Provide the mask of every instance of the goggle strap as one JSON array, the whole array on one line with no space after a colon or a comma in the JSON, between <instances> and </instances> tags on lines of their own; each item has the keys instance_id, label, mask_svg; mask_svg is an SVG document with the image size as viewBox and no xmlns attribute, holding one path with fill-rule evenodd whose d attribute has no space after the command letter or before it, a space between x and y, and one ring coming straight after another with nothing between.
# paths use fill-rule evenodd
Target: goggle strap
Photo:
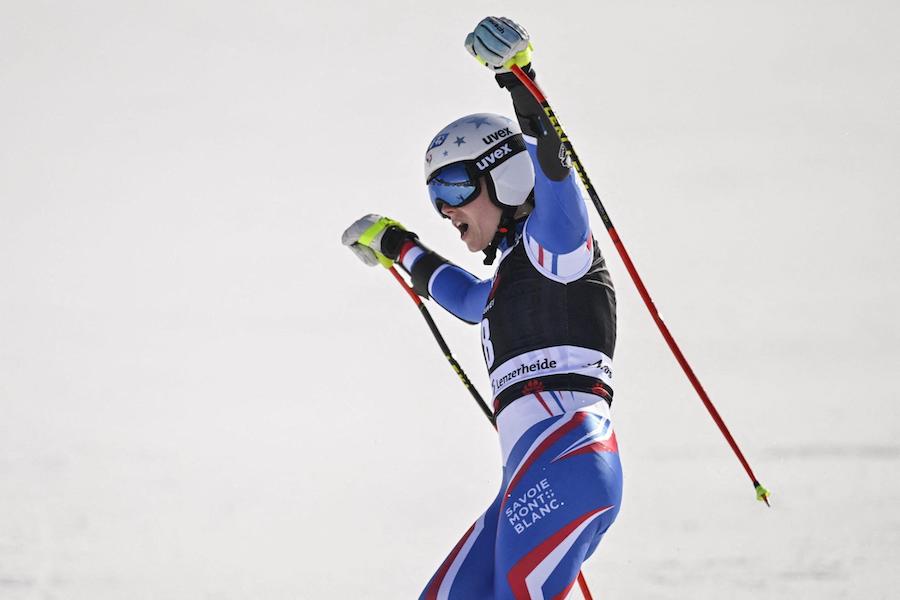
<instances>
[{"instance_id":1,"label":"goggle strap","mask_svg":"<svg viewBox=\"0 0 900 600\"><path fill-rule=\"evenodd\" d=\"M502 164L520 152L525 151L526 147L521 134L516 134L492 147L470 162L476 175L479 176Z\"/></svg>"}]
</instances>

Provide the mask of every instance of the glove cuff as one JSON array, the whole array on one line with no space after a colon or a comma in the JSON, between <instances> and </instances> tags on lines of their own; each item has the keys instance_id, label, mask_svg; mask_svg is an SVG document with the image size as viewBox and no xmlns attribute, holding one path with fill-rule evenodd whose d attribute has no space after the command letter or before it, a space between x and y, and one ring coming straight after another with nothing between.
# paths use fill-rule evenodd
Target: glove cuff
<instances>
[{"instance_id":1,"label":"glove cuff","mask_svg":"<svg viewBox=\"0 0 900 600\"><path fill-rule=\"evenodd\" d=\"M408 240L413 240L418 239L417 234L395 226L389 226L384 232L381 239L381 253L389 259L396 261L403 245Z\"/></svg>"},{"instance_id":2,"label":"glove cuff","mask_svg":"<svg viewBox=\"0 0 900 600\"><path fill-rule=\"evenodd\" d=\"M513 72L503 72L495 75L495 79L499 87L511 90L516 87L522 86L522 84ZM534 81L536 74L530 62L521 69Z\"/></svg>"}]
</instances>

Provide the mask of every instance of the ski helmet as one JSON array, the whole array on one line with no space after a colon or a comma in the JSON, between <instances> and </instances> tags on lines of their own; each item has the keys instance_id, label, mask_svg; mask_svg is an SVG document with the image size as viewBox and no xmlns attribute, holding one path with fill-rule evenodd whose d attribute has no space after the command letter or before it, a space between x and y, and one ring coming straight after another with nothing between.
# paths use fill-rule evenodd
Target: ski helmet
<instances>
[{"instance_id":1,"label":"ski helmet","mask_svg":"<svg viewBox=\"0 0 900 600\"><path fill-rule=\"evenodd\" d=\"M508 213L525 203L534 191L534 171L518 123L506 117L489 113L477 113L460 118L447 125L432 140L425 154L425 175L432 204L442 217L441 205L461 206L479 195L481 177L485 176L490 200Z\"/></svg>"}]
</instances>

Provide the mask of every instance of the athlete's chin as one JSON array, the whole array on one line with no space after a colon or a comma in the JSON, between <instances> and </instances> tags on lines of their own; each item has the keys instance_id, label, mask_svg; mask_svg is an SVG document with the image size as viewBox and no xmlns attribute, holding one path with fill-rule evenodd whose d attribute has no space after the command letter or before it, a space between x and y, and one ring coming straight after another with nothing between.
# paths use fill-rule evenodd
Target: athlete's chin
<instances>
[{"instance_id":1,"label":"athlete's chin","mask_svg":"<svg viewBox=\"0 0 900 600\"><path fill-rule=\"evenodd\" d=\"M467 247L470 252L475 253L483 251L488 245L488 243L481 242L480 240L476 240L464 240Z\"/></svg>"}]
</instances>

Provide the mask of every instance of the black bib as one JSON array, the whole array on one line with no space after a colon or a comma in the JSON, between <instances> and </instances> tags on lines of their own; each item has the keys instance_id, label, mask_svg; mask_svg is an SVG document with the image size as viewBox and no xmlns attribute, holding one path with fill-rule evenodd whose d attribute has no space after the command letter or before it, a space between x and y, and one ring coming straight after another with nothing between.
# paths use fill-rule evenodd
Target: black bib
<instances>
[{"instance_id":1,"label":"black bib","mask_svg":"<svg viewBox=\"0 0 900 600\"><path fill-rule=\"evenodd\" d=\"M565 390L594 392L611 402L611 364L616 340L615 293L605 262L595 242L592 244L593 260L587 272L574 282L562 283L549 278L533 265L526 252L524 240L520 239L503 258L499 266L483 313L482 340L486 363L491 377L496 413L518 397L541 390Z\"/></svg>"}]
</instances>

